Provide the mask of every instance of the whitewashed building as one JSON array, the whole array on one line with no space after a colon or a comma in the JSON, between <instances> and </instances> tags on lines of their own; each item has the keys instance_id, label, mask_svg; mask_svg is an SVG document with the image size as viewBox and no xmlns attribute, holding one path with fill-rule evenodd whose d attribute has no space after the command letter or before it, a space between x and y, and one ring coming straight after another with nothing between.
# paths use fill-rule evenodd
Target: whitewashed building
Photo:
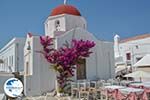
<instances>
[{"instance_id":1,"label":"whitewashed building","mask_svg":"<svg viewBox=\"0 0 150 100\"><path fill-rule=\"evenodd\" d=\"M0 64L0 72L17 72L24 71L24 69L23 62L24 64L23 55L23 50L25 42L25 38L14 38L0 50L0 59L3 60L3 63Z\"/></svg>"},{"instance_id":2,"label":"whitewashed building","mask_svg":"<svg viewBox=\"0 0 150 100\"><path fill-rule=\"evenodd\" d=\"M0 66L0 93L1 93L5 92L3 90L3 85L6 80L11 77L15 77L14 76L12 73L20 72L20 73L24 71L24 65L23 67L24 63L23 50L25 42L25 38L14 38L9 42L1 49L0 50L0 57L1 61Z\"/></svg>"},{"instance_id":3,"label":"whitewashed building","mask_svg":"<svg viewBox=\"0 0 150 100\"><path fill-rule=\"evenodd\" d=\"M115 62L116 66L120 67L124 67L119 69L123 69L128 66L132 66L136 63L142 58L146 55L149 54L150 54L150 34L142 34L144 35L140 35L133 37L125 39L120 39L120 38L117 34L114 38L114 46L115 58Z\"/></svg>"},{"instance_id":4,"label":"whitewashed building","mask_svg":"<svg viewBox=\"0 0 150 100\"><path fill-rule=\"evenodd\" d=\"M115 71L114 66L114 58L113 43L105 41L101 41L95 38L93 34L87 31L87 23L83 16L82 17L80 13L74 6L68 5L61 5L53 9L50 15L46 20L44 24L45 26L45 35L47 35L53 38L54 38L54 48L57 49L61 47L67 40L69 44L72 39L76 39L79 40L79 39L95 41L96 45L92 50L93 52L90 56L90 57L85 60L83 65L76 70L75 73L74 80L83 79L91 79L89 80L96 79L105 79L114 78ZM39 36L35 36L28 33L24 49L24 67L25 71L24 80L24 92L25 96L29 96L40 95L46 92L54 90L55 88L56 73L51 67L51 66L46 60L43 55L38 51L42 51L42 45L40 44L40 40Z\"/></svg>"}]
</instances>

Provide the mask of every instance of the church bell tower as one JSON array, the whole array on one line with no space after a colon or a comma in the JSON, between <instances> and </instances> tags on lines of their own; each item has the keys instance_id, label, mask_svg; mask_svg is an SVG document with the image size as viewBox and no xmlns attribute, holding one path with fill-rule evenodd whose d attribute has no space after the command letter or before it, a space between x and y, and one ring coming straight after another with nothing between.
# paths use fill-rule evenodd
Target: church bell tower
<instances>
[{"instance_id":1,"label":"church bell tower","mask_svg":"<svg viewBox=\"0 0 150 100\"><path fill-rule=\"evenodd\" d=\"M87 27L87 25L86 21L81 15L78 9L71 5L65 4L61 4L63 5L60 5L55 8L51 11L51 13L47 19L44 24L45 24L45 35L52 37L56 37L56 36L64 34L66 32L75 28L79 28L78 27L86 29Z\"/></svg>"}]
</instances>

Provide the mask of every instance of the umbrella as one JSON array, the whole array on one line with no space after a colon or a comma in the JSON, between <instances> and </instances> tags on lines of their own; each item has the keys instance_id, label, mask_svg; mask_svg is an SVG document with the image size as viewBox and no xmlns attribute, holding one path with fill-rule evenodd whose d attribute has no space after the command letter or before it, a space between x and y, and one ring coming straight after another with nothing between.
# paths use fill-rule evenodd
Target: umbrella
<instances>
[{"instance_id":1,"label":"umbrella","mask_svg":"<svg viewBox=\"0 0 150 100\"><path fill-rule=\"evenodd\" d=\"M150 78L150 73L143 71L135 71L129 74L127 74L123 77L131 77L136 78L140 78L140 82L142 78Z\"/></svg>"}]
</instances>

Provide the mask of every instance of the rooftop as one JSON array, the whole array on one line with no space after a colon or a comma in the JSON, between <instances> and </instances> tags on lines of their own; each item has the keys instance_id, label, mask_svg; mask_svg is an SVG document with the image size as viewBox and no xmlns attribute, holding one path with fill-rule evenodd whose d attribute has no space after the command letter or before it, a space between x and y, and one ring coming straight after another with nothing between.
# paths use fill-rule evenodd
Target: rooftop
<instances>
[{"instance_id":1,"label":"rooftop","mask_svg":"<svg viewBox=\"0 0 150 100\"><path fill-rule=\"evenodd\" d=\"M150 33L146 34L139 35L132 37L121 40L120 39L120 43L124 43L127 42L137 40L148 38L150 38Z\"/></svg>"}]
</instances>

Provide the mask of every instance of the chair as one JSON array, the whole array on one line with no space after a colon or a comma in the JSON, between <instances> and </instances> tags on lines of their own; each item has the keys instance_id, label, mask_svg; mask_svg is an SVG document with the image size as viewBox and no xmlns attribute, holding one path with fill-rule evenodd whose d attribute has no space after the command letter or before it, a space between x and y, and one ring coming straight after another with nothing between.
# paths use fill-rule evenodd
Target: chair
<instances>
[{"instance_id":1,"label":"chair","mask_svg":"<svg viewBox=\"0 0 150 100\"><path fill-rule=\"evenodd\" d=\"M88 100L89 100L89 95L90 93L88 89L89 89L89 82L88 81L80 82L82 81L78 82L79 96L79 100L82 98L84 98Z\"/></svg>"},{"instance_id":2,"label":"chair","mask_svg":"<svg viewBox=\"0 0 150 100\"><path fill-rule=\"evenodd\" d=\"M92 81L91 80L89 89L90 95L91 97L92 95L92 99L96 99L97 100L98 94L99 91L97 91L98 87L97 85L97 81Z\"/></svg>"},{"instance_id":3,"label":"chair","mask_svg":"<svg viewBox=\"0 0 150 100\"><path fill-rule=\"evenodd\" d=\"M101 100L108 100L107 90L103 87L107 86L111 86L113 84L109 83L105 82L107 83L103 82L100 88L101 94Z\"/></svg>"},{"instance_id":4,"label":"chair","mask_svg":"<svg viewBox=\"0 0 150 100\"><path fill-rule=\"evenodd\" d=\"M105 87L101 87L100 90L100 99L103 100L108 100L107 92L108 91L103 88Z\"/></svg>"},{"instance_id":5,"label":"chair","mask_svg":"<svg viewBox=\"0 0 150 100\"><path fill-rule=\"evenodd\" d=\"M77 82L71 82L71 97L76 97L77 98L79 94L79 91Z\"/></svg>"},{"instance_id":6,"label":"chair","mask_svg":"<svg viewBox=\"0 0 150 100\"><path fill-rule=\"evenodd\" d=\"M90 87L97 88L97 81L90 81Z\"/></svg>"},{"instance_id":7,"label":"chair","mask_svg":"<svg viewBox=\"0 0 150 100\"><path fill-rule=\"evenodd\" d=\"M113 84L109 83L103 83L103 86L111 86Z\"/></svg>"},{"instance_id":8,"label":"chair","mask_svg":"<svg viewBox=\"0 0 150 100\"><path fill-rule=\"evenodd\" d=\"M97 99L100 99L102 94L101 95L102 91L103 85L105 82L105 80L98 80L96 83L96 89L97 95Z\"/></svg>"}]
</instances>

